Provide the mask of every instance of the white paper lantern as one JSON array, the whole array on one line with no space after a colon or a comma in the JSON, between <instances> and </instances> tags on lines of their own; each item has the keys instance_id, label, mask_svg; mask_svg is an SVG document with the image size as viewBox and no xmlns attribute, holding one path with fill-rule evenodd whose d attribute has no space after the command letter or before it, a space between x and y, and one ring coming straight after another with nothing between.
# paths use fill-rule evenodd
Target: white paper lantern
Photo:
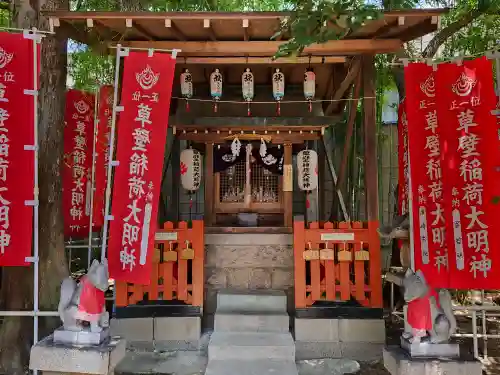
<instances>
[{"instance_id":1,"label":"white paper lantern","mask_svg":"<svg viewBox=\"0 0 500 375\"><path fill-rule=\"evenodd\" d=\"M298 172L297 176L299 189L305 191L311 191L317 188L318 184L318 157L317 153L313 150L301 150L297 155L297 166Z\"/></svg>"},{"instance_id":2,"label":"white paper lantern","mask_svg":"<svg viewBox=\"0 0 500 375\"><path fill-rule=\"evenodd\" d=\"M313 70L309 68L305 71L304 78L304 96L306 100L310 100L314 99L315 93L315 74Z\"/></svg>"},{"instance_id":3,"label":"white paper lantern","mask_svg":"<svg viewBox=\"0 0 500 375\"><path fill-rule=\"evenodd\" d=\"M180 165L181 181L182 187L186 190L191 191L195 191L199 189L201 184L202 174L202 159L201 155L197 150L191 149L186 149L181 152L180 157Z\"/></svg>"},{"instance_id":4,"label":"white paper lantern","mask_svg":"<svg viewBox=\"0 0 500 375\"><path fill-rule=\"evenodd\" d=\"M254 76L250 69L246 68L244 73L242 75L242 95L244 100L247 101L252 101L254 97Z\"/></svg>"},{"instance_id":5,"label":"white paper lantern","mask_svg":"<svg viewBox=\"0 0 500 375\"><path fill-rule=\"evenodd\" d=\"M181 92L182 96L187 99L188 99L192 98L193 94L193 87L192 76L188 69L186 68L180 76Z\"/></svg>"},{"instance_id":6,"label":"white paper lantern","mask_svg":"<svg viewBox=\"0 0 500 375\"><path fill-rule=\"evenodd\" d=\"M211 73L210 78L210 85L211 95L214 100L220 100L220 99L222 95L222 84L223 80L222 75L219 70L220 69L216 69Z\"/></svg>"},{"instance_id":7,"label":"white paper lantern","mask_svg":"<svg viewBox=\"0 0 500 375\"><path fill-rule=\"evenodd\" d=\"M273 96L276 101L280 101L282 100L284 96L285 84L285 79L284 75L280 70L278 67L273 74L272 78L273 92Z\"/></svg>"}]
</instances>

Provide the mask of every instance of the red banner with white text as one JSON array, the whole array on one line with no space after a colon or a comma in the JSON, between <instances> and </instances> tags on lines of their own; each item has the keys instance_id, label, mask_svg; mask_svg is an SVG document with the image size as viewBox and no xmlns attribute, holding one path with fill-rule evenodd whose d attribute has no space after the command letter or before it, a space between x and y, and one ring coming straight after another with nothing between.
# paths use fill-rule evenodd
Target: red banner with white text
<instances>
[{"instance_id":1,"label":"red banner with white text","mask_svg":"<svg viewBox=\"0 0 500 375\"><path fill-rule=\"evenodd\" d=\"M406 112L405 99L399 104L398 113L398 203L399 215L403 215L408 212L409 196L409 184L408 145L408 124Z\"/></svg>"},{"instance_id":2,"label":"red banner with white text","mask_svg":"<svg viewBox=\"0 0 500 375\"><path fill-rule=\"evenodd\" d=\"M64 159L62 175L63 181L63 196L64 230L66 237L75 238L87 237L89 232L91 187L92 158L94 135L94 95L77 90L69 90L66 95L65 123L64 132Z\"/></svg>"},{"instance_id":3,"label":"red banner with white text","mask_svg":"<svg viewBox=\"0 0 500 375\"><path fill-rule=\"evenodd\" d=\"M34 158L33 151L34 135L34 97L23 90L33 90L34 68L33 64L34 58L33 40L27 39L21 34L0 33L0 266L27 266L31 264L24 259L31 256L32 248L33 220L33 207L25 203L34 200Z\"/></svg>"},{"instance_id":4,"label":"red banner with white text","mask_svg":"<svg viewBox=\"0 0 500 375\"><path fill-rule=\"evenodd\" d=\"M98 102L98 124L96 140L95 173L94 187L95 191L93 205L93 225L96 230L101 229L104 223L105 193L107 182L107 177L109 153L109 146L113 105L113 86L102 86L99 91Z\"/></svg>"},{"instance_id":5,"label":"red banner with white text","mask_svg":"<svg viewBox=\"0 0 500 375\"><path fill-rule=\"evenodd\" d=\"M441 164L441 148L438 128L446 124L438 118L436 100L435 73L432 67L424 63L413 63L405 67L406 97L406 106L408 125L409 162L410 168L411 210L413 221L412 230L414 253L415 269L423 272L429 285L438 288L448 288L447 252L445 237L445 224L443 190L443 176Z\"/></svg>"},{"instance_id":6,"label":"red banner with white text","mask_svg":"<svg viewBox=\"0 0 500 375\"><path fill-rule=\"evenodd\" d=\"M120 112L117 151L116 159L120 163L115 168L112 207L112 215L108 251L108 259L110 277L120 281L149 285L151 276L154 241L157 224L157 217L171 96L176 61L169 54L155 53L149 57L147 52L130 52L125 58L121 99L122 112Z\"/></svg>"},{"instance_id":7,"label":"red banner with white text","mask_svg":"<svg viewBox=\"0 0 500 375\"><path fill-rule=\"evenodd\" d=\"M496 170L500 164L499 142L495 116L491 112L496 107L496 99L491 62L485 57L465 62L460 65L453 63L439 64L436 82L438 112L440 123L447 125L440 127L440 136L445 140L442 167L447 180L443 194L446 202L445 213L447 220L447 240L449 257L450 283L449 287L461 289L500 289L500 221L497 216L499 207L495 201L500 194L500 173Z\"/></svg>"}]
</instances>

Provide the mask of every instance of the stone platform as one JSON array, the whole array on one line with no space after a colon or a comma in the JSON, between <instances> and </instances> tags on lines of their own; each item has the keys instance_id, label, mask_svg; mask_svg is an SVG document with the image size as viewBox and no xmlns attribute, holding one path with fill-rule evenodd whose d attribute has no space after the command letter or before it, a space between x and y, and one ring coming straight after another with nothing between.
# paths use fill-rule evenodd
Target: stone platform
<instances>
[{"instance_id":1,"label":"stone platform","mask_svg":"<svg viewBox=\"0 0 500 375\"><path fill-rule=\"evenodd\" d=\"M126 347L125 339L117 338L112 338L97 346L93 345L85 346L81 345L77 347L67 344L55 343L52 335L42 340L32 347L31 351L29 368L41 371L45 374L68 374L72 373L79 374L95 374L104 375L113 374L114 369L121 360L125 357Z\"/></svg>"},{"instance_id":2,"label":"stone platform","mask_svg":"<svg viewBox=\"0 0 500 375\"><path fill-rule=\"evenodd\" d=\"M125 338L129 348L144 350L198 350L201 334L201 308L169 301L156 301L152 303L142 303L116 309L115 317L110 320L111 334L120 336Z\"/></svg>"},{"instance_id":3,"label":"stone platform","mask_svg":"<svg viewBox=\"0 0 500 375\"><path fill-rule=\"evenodd\" d=\"M91 332L86 330L82 331L68 331L61 327L54 331L53 338L54 343L58 343L76 345L98 345L105 341L110 335L109 327L101 331L103 332Z\"/></svg>"},{"instance_id":4,"label":"stone platform","mask_svg":"<svg viewBox=\"0 0 500 375\"><path fill-rule=\"evenodd\" d=\"M403 349L398 346L388 346L383 352L384 366L391 375L482 375L482 366L479 361L462 359L442 359L420 358L411 358Z\"/></svg>"},{"instance_id":5,"label":"stone platform","mask_svg":"<svg viewBox=\"0 0 500 375\"><path fill-rule=\"evenodd\" d=\"M382 309L372 309L354 305L349 302L336 304L322 305L296 311L295 324L295 340L297 360L328 358L345 358L362 361L381 360L386 337L385 332L385 324Z\"/></svg>"}]
</instances>

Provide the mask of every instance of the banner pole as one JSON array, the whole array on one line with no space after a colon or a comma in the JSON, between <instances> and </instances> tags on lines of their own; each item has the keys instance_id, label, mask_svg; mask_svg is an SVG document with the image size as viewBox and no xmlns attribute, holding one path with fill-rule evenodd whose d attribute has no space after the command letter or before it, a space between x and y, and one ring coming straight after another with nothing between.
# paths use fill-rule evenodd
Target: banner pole
<instances>
[{"instance_id":1,"label":"banner pole","mask_svg":"<svg viewBox=\"0 0 500 375\"><path fill-rule=\"evenodd\" d=\"M95 166L97 154L96 153L96 148L98 129L99 125L98 106L98 101L99 89L96 89L95 95L94 106L94 117L93 146L92 157L91 178L90 201L89 224L88 252L88 270L90 267L92 255L92 246L93 224L93 212L94 206L95 184Z\"/></svg>"},{"instance_id":2,"label":"banner pole","mask_svg":"<svg viewBox=\"0 0 500 375\"><path fill-rule=\"evenodd\" d=\"M105 199L105 204L104 221L102 238L101 257L101 263L106 259L106 252L108 225L109 221L113 219L110 213L112 172L112 167L116 165L113 159L115 138L116 119L118 110L118 95L120 71L120 65L121 57L124 52L120 44L118 44L116 53L115 74L114 83L113 106L111 126L111 133L109 139L109 153L107 171L107 181Z\"/></svg>"}]
</instances>

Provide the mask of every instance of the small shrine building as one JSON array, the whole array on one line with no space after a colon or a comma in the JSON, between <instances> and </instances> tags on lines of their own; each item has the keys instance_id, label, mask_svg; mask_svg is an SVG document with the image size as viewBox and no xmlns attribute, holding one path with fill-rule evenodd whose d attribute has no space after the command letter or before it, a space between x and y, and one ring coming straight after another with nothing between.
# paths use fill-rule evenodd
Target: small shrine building
<instances>
[{"instance_id":1,"label":"small shrine building","mask_svg":"<svg viewBox=\"0 0 500 375\"><path fill-rule=\"evenodd\" d=\"M310 45L299 57L272 59L280 45L291 38L286 33L271 41L288 13L268 12L231 13L184 12L46 12L55 32L103 50L118 46L162 50L179 49L170 113L159 221L160 229L156 236L157 248L151 286L116 284L116 308L113 327L131 342L192 342L200 339L201 327L212 327L217 306L217 293L222 290L285 292L295 340L305 342L342 342L342 331L335 338L319 339L329 321L345 320L352 340L364 344L382 344L385 339L383 314L380 242L377 231L379 207L374 58L376 54L395 53L406 43L437 30L441 10L424 9L388 12L341 39ZM332 148L350 144L359 98L362 105L366 218L365 222L353 222L334 184L345 175L345 165L336 172L331 154ZM347 111L347 134L344 140L332 140L330 129L342 121ZM183 176L183 163L200 163L201 177ZM329 208L335 199L340 211L331 215Z\"/></svg>"}]
</instances>

